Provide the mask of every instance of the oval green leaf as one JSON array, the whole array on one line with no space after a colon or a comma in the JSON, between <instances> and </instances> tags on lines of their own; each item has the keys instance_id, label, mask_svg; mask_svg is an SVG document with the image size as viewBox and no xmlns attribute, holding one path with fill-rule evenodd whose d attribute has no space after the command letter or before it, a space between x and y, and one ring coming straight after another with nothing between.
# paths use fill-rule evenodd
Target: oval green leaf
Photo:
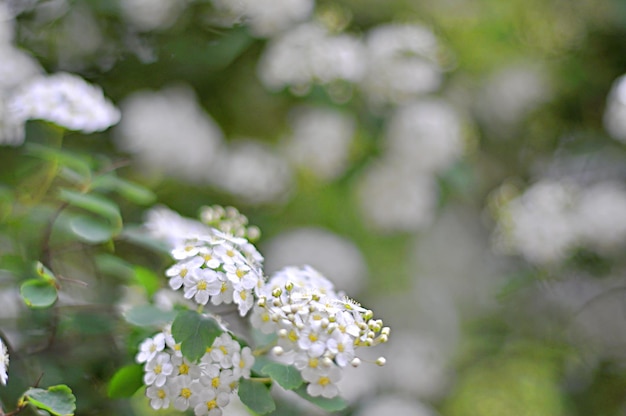
<instances>
[{"instance_id":1,"label":"oval green leaf","mask_svg":"<svg viewBox=\"0 0 626 416\"><path fill-rule=\"evenodd\" d=\"M65 385L50 386L47 390L39 388L30 388L24 395L30 404L38 408L46 411L56 416L72 416L76 408L76 399L69 387Z\"/></svg>"},{"instance_id":2,"label":"oval green leaf","mask_svg":"<svg viewBox=\"0 0 626 416\"><path fill-rule=\"evenodd\" d=\"M107 389L108 398L127 398L132 396L143 384L143 370L141 365L137 364L130 364L119 369L113 376L109 382Z\"/></svg>"},{"instance_id":3,"label":"oval green leaf","mask_svg":"<svg viewBox=\"0 0 626 416\"><path fill-rule=\"evenodd\" d=\"M306 385L301 385L298 389L294 390L298 395L310 402L327 411L331 412L340 411L346 408L348 404L345 400L340 397L335 397L330 399L322 397L314 397L308 394L306 390Z\"/></svg>"},{"instance_id":4,"label":"oval green leaf","mask_svg":"<svg viewBox=\"0 0 626 416\"><path fill-rule=\"evenodd\" d=\"M209 317L201 315L194 311L187 310L178 313L172 325L172 334L175 340L181 343L181 351L183 355L192 361L198 361L205 353L207 348L211 346L216 338L224 331L215 320Z\"/></svg>"},{"instance_id":5,"label":"oval green leaf","mask_svg":"<svg viewBox=\"0 0 626 416\"><path fill-rule=\"evenodd\" d=\"M299 371L293 366L276 363L269 363L262 367L261 372L269 376L276 381L279 385L288 390L292 390L301 386L304 381L301 376Z\"/></svg>"},{"instance_id":6,"label":"oval green leaf","mask_svg":"<svg viewBox=\"0 0 626 416\"><path fill-rule=\"evenodd\" d=\"M268 387L264 383L252 381L247 379L242 379L239 386L238 393L240 399L249 409L258 414L261 415L274 411L276 407L275 403L271 395Z\"/></svg>"},{"instance_id":7,"label":"oval green leaf","mask_svg":"<svg viewBox=\"0 0 626 416\"><path fill-rule=\"evenodd\" d=\"M111 240L116 231L108 222L100 220L96 218L85 216L75 216L69 220L69 229L80 239L88 243L102 243Z\"/></svg>"},{"instance_id":8,"label":"oval green leaf","mask_svg":"<svg viewBox=\"0 0 626 416\"><path fill-rule=\"evenodd\" d=\"M45 308L54 304L57 298L57 291L55 286L50 282L37 279L29 279L22 284L20 288L20 294L26 305L32 308Z\"/></svg>"},{"instance_id":9,"label":"oval green leaf","mask_svg":"<svg viewBox=\"0 0 626 416\"><path fill-rule=\"evenodd\" d=\"M141 305L132 308L124 314L125 321L137 326L157 326L159 327L172 321L176 315L176 311L164 311L152 305Z\"/></svg>"}]
</instances>

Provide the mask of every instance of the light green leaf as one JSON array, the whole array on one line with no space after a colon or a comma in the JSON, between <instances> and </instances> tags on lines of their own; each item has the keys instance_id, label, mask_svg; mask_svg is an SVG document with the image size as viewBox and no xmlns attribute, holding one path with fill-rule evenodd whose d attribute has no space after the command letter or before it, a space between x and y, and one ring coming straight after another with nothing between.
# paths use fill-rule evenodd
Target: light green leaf
<instances>
[{"instance_id":1,"label":"light green leaf","mask_svg":"<svg viewBox=\"0 0 626 416\"><path fill-rule=\"evenodd\" d=\"M141 365L137 364L130 364L119 369L113 376L109 382L107 389L108 398L124 398L131 397L143 384L143 370Z\"/></svg>"},{"instance_id":2,"label":"light green leaf","mask_svg":"<svg viewBox=\"0 0 626 416\"><path fill-rule=\"evenodd\" d=\"M98 270L109 275L130 280L134 275L133 266L126 261L114 255L106 253L100 253L95 256L95 260Z\"/></svg>"},{"instance_id":3,"label":"light green leaf","mask_svg":"<svg viewBox=\"0 0 626 416\"><path fill-rule=\"evenodd\" d=\"M90 243L102 243L111 240L116 232L115 228L110 224L97 218L81 215L77 215L69 220L69 227L72 232L83 241Z\"/></svg>"},{"instance_id":4,"label":"light green leaf","mask_svg":"<svg viewBox=\"0 0 626 416\"><path fill-rule=\"evenodd\" d=\"M122 218L118 206L111 201L99 195L82 193L67 189L60 189L59 194L59 199L72 205L81 208L108 219L116 233L122 230Z\"/></svg>"},{"instance_id":5,"label":"light green leaf","mask_svg":"<svg viewBox=\"0 0 626 416\"><path fill-rule=\"evenodd\" d=\"M201 315L194 311L182 311L176 317L172 325L172 334L175 340L181 344L181 351L184 356L193 361L200 359L205 353L207 348L211 346L213 342L223 331L217 322L213 319L209 317Z\"/></svg>"},{"instance_id":6,"label":"light green leaf","mask_svg":"<svg viewBox=\"0 0 626 416\"><path fill-rule=\"evenodd\" d=\"M176 311L164 311L152 305L141 305L132 308L124 314L125 321L137 326L161 326L170 322L176 317Z\"/></svg>"},{"instance_id":7,"label":"light green leaf","mask_svg":"<svg viewBox=\"0 0 626 416\"><path fill-rule=\"evenodd\" d=\"M276 408L275 402L270 394L269 387L262 383L253 381L246 379L241 379L238 391L239 398L249 409L258 414L261 415L274 411Z\"/></svg>"},{"instance_id":8,"label":"light green leaf","mask_svg":"<svg viewBox=\"0 0 626 416\"><path fill-rule=\"evenodd\" d=\"M299 371L293 366L276 363L269 363L262 367L261 373L269 376L285 389L292 390L297 388L302 385L303 381Z\"/></svg>"},{"instance_id":9,"label":"light green leaf","mask_svg":"<svg viewBox=\"0 0 626 416\"><path fill-rule=\"evenodd\" d=\"M120 178L113 173L112 173L98 177L92 182L92 189L102 189L114 191L131 202L141 205L148 205L153 203L156 199L156 195L151 190L136 183Z\"/></svg>"},{"instance_id":10,"label":"light green leaf","mask_svg":"<svg viewBox=\"0 0 626 416\"><path fill-rule=\"evenodd\" d=\"M66 150L47 147L36 143L28 143L24 145L25 150L25 154L51 162L59 163L60 165L69 167L83 178L84 181L88 181L91 176L91 162L88 157L72 153Z\"/></svg>"},{"instance_id":11,"label":"light green leaf","mask_svg":"<svg viewBox=\"0 0 626 416\"><path fill-rule=\"evenodd\" d=\"M65 385L56 385L48 388L47 390L39 388L30 388L24 395L30 404L40 409L47 411L53 415L60 416L72 416L76 408L75 403L76 399L69 387Z\"/></svg>"},{"instance_id":12,"label":"light green leaf","mask_svg":"<svg viewBox=\"0 0 626 416\"><path fill-rule=\"evenodd\" d=\"M40 262L39 261L35 263L35 271L37 274L39 276L45 281L51 284L53 284L56 282L56 278L52 272L51 270L50 270Z\"/></svg>"},{"instance_id":13,"label":"light green leaf","mask_svg":"<svg viewBox=\"0 0 626 416\"><path fill-rule=\"evenodd\" d=\"M298 389L294 390L298 395L310 402L327 411L332 412L339 411L345 409L348 405L346 401L340 397L335 397L331 399L326 398L322 397L314 397L308 394L306 390L306 385L301 385Z\"/></svg>"},{"instance_id":14,"label":"light green leaf","mask_svg":"<svg viewBox=\"0 0 626 416\"><path fill-rule=\"evenodd\" d=\"M57 298L57 290L53 283L53 282L36 279L29 279L22 284L20 288L20 294L26 305L32 308L45 308L54 304Z\"/></svg>"},{"instance_id":15,"label":"light green leaf","mask_svg":"<svg viewBox=\"0 0 626 416\"><path fill-rule=\"evenodd\" d=\"M161 279L151 270L141 266L133 266L133 275L136 282L146 289L146 292L150 297L159 290L161 283Z\"/></svg>"}]
</instances>

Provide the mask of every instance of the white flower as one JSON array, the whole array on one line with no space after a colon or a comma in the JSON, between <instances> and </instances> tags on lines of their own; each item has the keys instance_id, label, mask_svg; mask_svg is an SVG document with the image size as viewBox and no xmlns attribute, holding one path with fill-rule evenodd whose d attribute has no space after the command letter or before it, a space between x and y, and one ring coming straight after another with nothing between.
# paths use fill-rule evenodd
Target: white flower
<instances>
[{"instance_id":1,"label":"white flower","mask_svg":"<svg viewBox=\"0 0 626 416\"><path fill-rule=\"evenodd\" d=\"M607 102L604 115L604 124L605 128L611 137L622 142L626 142L626 75L622 75L614 81L610 91L607 97Z\"/></svg>"},{"instance_id":2,"label":"white flower","mask_svg":"<svg viewBox=\"0 0 626 416\"><path fill-rule=\"evenodd\" d=\"M163 333L159 333L152 338L149 338L143 341L140 346L140 350L136 357L136 360L138 363L142 363L150 361L160 352L164 350L165 344L165 336Z\"/></svg>"},{"instance_id":3,"label":"white flower","mask_svg":"<svg viewBox=\"0 0 626 416\"><path fill-rule=\"evenodd\" d=\"M211 359L225 369L233 367L233 355L240 350L240 346L228 333L224 332L218 337L214 341L211 347L210 354Z\"/></svg>"},{"instance_id":4,"label":"white flower","mask_svg":"<svg viewBox=\"0 0 626 416\"><path fill-rule=\"evenodd\" d=\"M232 357L233 367L233 376L236 378L242 377L246 378L250 378L250 372L255 360L251 350L249 347L244 347L241 352L235 351Z\"/></svg>"},{"instance_id":5,"label":"white flower","mask_svg":"<svg viewBox=\"0 0 626 416\"><path fill-rule=\"evenodd\" d=\"M8 372L9 358L8 349L0 338L0 384L6 385L8 377Z\"/></svg>"},{"instance_id":6,"label":"white flower","mask_svg":"<svg viewBox=\"0 0 626 416\"><path fill-rule=\"evenodd\" d=\"M203 388L198 390L198 392L201 396L198 403L194 408L194 414L197 416L222 416L222 408L226 406L230 401L229 394L223 391L214 390L212 389Z\"/></svg>"},{"instance_id":7,"label":"white flower","mask_svg":"<svg viewBox=\"0 0 626 416\"><path fill-rule=\"evenodd\" d=\"M184 280L185 298L189 299L193 298L198 304L205 305L209 300L210 296L220 293L222 284L218 277L218 273L210 269L196 269L186 276Z\"/></svg>"},{"instance_id":8,"label":"white flower","mask_svg":"<svg viewBox=\"0 0 626 416\"><path fill-rule=\"evenodd\" d=\"M121 0L119 3L123 17L141 30L145 31L165 29L173 24L184 9L188 0Z\"/></svg>"},{"instance_id":9,"label":"white flower","mask_svg":"<svg viewBox=\"0 0 626 416\"><path fill-rule=\"evenodd\" d=\"M148 387L146 391L146 396L151 399L150 402L151 407L156 410L163 408L168 408L170 404L171 397L171 393L170 389L168 385L164 385L158 386L154 385Z\"/></svg>"},{"instance_id":10,"label":"white flower","mask_svg":"<svg viewBox=\"0 0 626 416\"><path fill-rule=\"evenodd\" d=\"M184 279L190 272L200 269L200 267L205 261L200 257L193 257L187 260L182 261L174 265L167 270L165 274L170 278L169 285L173 290L177 290L183 285Z\"/></svg>"},{"instance_id":11,"label":"white flower","mask_svg":"<svg viewBox=\"0 0 626 416\"><path fill-rule=\"evenodd\" d=\"M172 397L175 397L174 402L174 407L181 411L187 410L187 409L196 405L199 399L198 395L193 390L194 378L187 376L177 376L172 382L170 386Z\"/></svg>"},{"instance_id":12,"label":"white flower","mask_svg":"<svg viewBox=\"0 0 626 416\"><path fill-rule=\"evenodd\" d=\"M146 372L144 376L144 381L146 385L150 385L154 384L156 387L160 387L164 385L167 379L167 376L171 375L173 371L173 366L170 361L170 355L167 353L161 353L147 363L145 367Z\"/></svg>"},{"instance_id":13,"label":"white flower","mask_svg":"<svg viewBox=\"0 0 626 416\"><path fill-rule=\"evenodd\" d=\"M76 130L86 133L91 133L104 130L120 121L120 113L103 94L101 88L87 83L81 78L75 75L67 73L58 73L48 76L38 77L20 87L9 99L8 106L16 118L21 120L38 119L49 121L72 130Z\"/></svg>"},{"instance_id":14,"label":"white flower","mask_svg":"<svg viewBox=\"0 0 626 416\"><path fill-rule=\"evenodd\" d=\"M320 367L319 369L313 370L305 369L302 373L304 380L310 383L307 387L307 392L312 396L322 396L326 398L331 398L336 396L340 393L336 384L341 377L341 372L339 368L333 365L326 367Z\"/></svg>"}]
</instances>

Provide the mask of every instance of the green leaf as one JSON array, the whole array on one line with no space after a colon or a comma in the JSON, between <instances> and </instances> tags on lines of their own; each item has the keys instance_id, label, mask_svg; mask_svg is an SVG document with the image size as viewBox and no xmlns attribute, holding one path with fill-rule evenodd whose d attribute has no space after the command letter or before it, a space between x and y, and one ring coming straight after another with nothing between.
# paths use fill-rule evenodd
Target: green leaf
<instances>
[{"instance_id":1,"label":"green leaf","mask_svg":"<svg viewBox=\"0 0 626 416\"><path fill-rule=\"evenodd\" d=\"M92 182L92 189L102 189L114 191L131 202L141 205L148 205L153 203L156 199L156 195L151 190L136 183L120 178L113 173L112 173L98 177Z\"/></svg>"},{"instance_id":2,"label":"green leaf","mask_svg":"<svg viewBox=\"0 0 626 416\"><path fill-rule=\"evenodd\" d=\"M132 396L137 390L143 386L143 369L141 365L137 364L130 364L119 369L113 376L109 382L107 389L108 398L127 398Z\"/></svg>"},{"instance_id":3,"label":"green leaf","mask_svg":"<svg viewBox=\"0 0 626 416\"><path fill-rule=\"evenodd\" d=\"M182 311L176 317L172 325L172 334L175 340L181 344L181 351L184 356L193 361L196 361L202 357L213 342L223 331L217 322L213 319L209 317L201 315L194 311Z\"/></svg>"},{"instance_id":4,"label":"green leaf","mask_svg":"<svg viewBox=\"0 0 626 416\"><path fill-rule=\"evenodd\" d=\"M115 228L110 224L97 218L81 215L77 215L69 220L69 229L80 239L89 243L102 243L111 240L116 232Z\"/></svg>"},{"instance_id":5,"label":"green leaf","mask_svg":"<svg viewBox=\"0 0 626 416\"><path fill-rule=\"evenodd\" d=\"M164 311L152 305L141 305L132 308L124 314L125 321L137 326L161 326L170 322L176 317L176 311Z\"/></svg>"},{"instance_id":6,"label":"green leaf","mask_svg":"<svg viewBox=\"0 0 626 416\"><path fill-rule=\"evenodd\" d=\"M39 277L40 276L45 282L47 282L51 284L55 284L56 280L56 278L52 272L51 270L50 270L40 262L39 261L35 263L35 271Z\"/></svg>"},{"instance_id":7,"label":"green leaf","mask_svg":"<svg viewBox=\"0 0 626 416\"><path fill-rule=\"evenodd\" d=\"M60 189L59 194L59 199L72 205L86 210L93 213L101 216L109 220L116 233L122 230L122 218L118 206L111 201L99 195L82 193L67 189Z\"/></svg>"},{"instance_id":8,"label":"green leaf","mask_svg":"<svg viewBox=\"0 0 626 416\"><path fill-rule=\"evenodd\" d=\"M72 153L66 150L47 147L36 143L26 143L24 147L25 151L25 154L51 162L58 163L63 166L67 166L82 176L84 181L90 180L91 174L91 163L88 157Z\"/></svg>"},{"instance_id":9,"label":"green leaf","mask_svg":"<svg viewBox=\"0 0 626 416\"><path fill-rule=\"evenodd\" d=\"M32 308L45 308L54 304L57 298L57 290L53 283L51 282L38 279L29 279L22 284L20 288L20 294L26 305Z\"/></svg>"},{"instance_id":10,"label":"green leaf","mask_svg":"<svg viewBox=\"0 0 626 416\"><path fill-rule=\"evenodd\" d=\"M274 411L276 408L275 402L270 394L269 388L264 383L256 382L246 379L241 379L238 391L239 398L249 409L258 414L261 415Z\"/></svg>"},{"instance_id":11,"label":"green leaf","mask_svg":"<svg viewBox=\"0 0 626 416\"><path fill-rule=\"evenodd\" d=\"M269 376L285 389L290 390L296 389L302 385L303 381L299 371L294 367L290 365L285 365L277 363L270 363L262 367L261 372Z\"/></svg>"},{"instance_id":12,"label":"green leaf","mask_svg":"<svg viewBox=\"0 0 626 416\"><path fill-rule=\"evenodd\" d=\"M126 261L114 255L106 253L100 253L95 256L95 260L98 270L111 276L130 280L134 275L133 266Z\"/></svg>"},{"instance_id":13,"label":"green leaf","mask_svg":"<svg viewBox=\"0 0 626 416\"><path fill-rule=\"evenodd\" d=\"M149 269L141 266L133 266L133 275L136 282L146 289L146 293L151 297L160 288L161 280L156 274Z\"/></svg>"},{"instance_id":14,"label":"green leaf","mask_svg":"<svg viewBox=\"0 0 626 416\"><path fill-rule=\"evenodd\" d=\"M65 385L50 386L47 390L39 388L30 388L24 395L27 399L29 403L38 408L49 412L53 415L60 416L72 416L76 408L75 403L76 399L69 387Z\"/></svg>"},{"instance_id":15,"label":"green leaf","mask_svg":"<svg viewBox=\"0 0 626 416\"><path fill-rule=\"evenodd\" d=\"M306 385L301 385L298 389L294 390L298 395L310 402L327 411L332 412L339 411L345 409L348 405L346 401L340 397L335 397L331 399L326 398L322 397L314 397L308 394L306 390Z\"/></svg>"}]
</instances>

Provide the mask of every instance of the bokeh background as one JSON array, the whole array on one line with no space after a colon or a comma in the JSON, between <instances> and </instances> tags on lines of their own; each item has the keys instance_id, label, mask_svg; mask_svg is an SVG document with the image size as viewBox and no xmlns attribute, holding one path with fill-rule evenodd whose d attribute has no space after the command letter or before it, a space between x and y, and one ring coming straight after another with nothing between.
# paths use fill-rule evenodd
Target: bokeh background
<instances>
[{"instance_id":1,"label":"bokeh background","mask_svg":"<svg viewBox=\"0 0 626 416\"><path fill-rule=\"evenodd\" d=\"M626 1L608 0L0 0L0 181L3 190L38 185L24 182L20 173L34 165L9 139L2 100L23 83L42 73L72 72L99 86L121 110L121 123L104 132L89 135L67 132L63 146L73 152L124 161L117 173L155 191L158 203L189 217L197 217L201 205L234 205L263 231L258 245L269 273L287 265L311 264L392 327L390 341L372 353L388 357L386 367L365 364L346 373L340 387L350 406L342 415L455 416L577 416L626 414L626 82L619 78L626 73ZM80 415L178 414L151 410L141 392L131 400L108 399L105 386L117 368L133 361L133 349L145 334L120 320L119 312L139 302L169 302L158 289L166 286L167 257L123 238L115 245L115 254L141 267L141 285L107 263L103 247L59 250L56 257L66 273L90 283L89 289L72 286L62 293L57 341L38 351L52 323L46 312L26 310L18 296L11 261L28 259L54 209L52 203L2 225L0 288L0 327L17 352L12 357L9 385L0 395L7 404L42 373L45 383L64 382L74 388ZM276 415L325 413L277 390L280 403ZM139 227L145 221L147 208L120 202L127 225ZM26 143L49 143L50 129L35 120L27 125ZM235 403L224 414L249 414ZM103 261L93 265L87 253Z\"/></svg>"}]
</instances>

